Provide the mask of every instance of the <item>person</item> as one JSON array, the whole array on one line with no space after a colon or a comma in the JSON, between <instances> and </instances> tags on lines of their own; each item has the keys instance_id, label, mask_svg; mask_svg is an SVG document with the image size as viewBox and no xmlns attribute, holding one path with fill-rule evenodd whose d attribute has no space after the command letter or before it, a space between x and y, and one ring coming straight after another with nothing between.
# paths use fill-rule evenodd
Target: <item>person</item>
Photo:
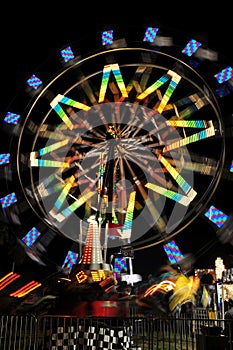
<instances>
[{"instance_id":1,"label":"person","mask_svg":"<svg viewBox=\"0 0 233 350\"><path fill-rule=\"evenodd\" d=\"M200 291L202 292L200 301L203 307L207 307L213 310L214 310L214 296L216 292L216 288L214 275L211 273L209 269L205 269L205 271L203 275L202 275L200 279L201 285Z\"/></svg>"},{"instance_id":2,"label":"person","mask_svg":"<svg viewBox=\"0 0 233 350\"><path fill-rule=\"evenodd\" d=\"M233 342L233 296L230 296L229 300L228 301L228 309L225 311L224 318L226 322L225 321L224 334L227 335L229 337L229 341Z\"/></svg>"}]
</instances>

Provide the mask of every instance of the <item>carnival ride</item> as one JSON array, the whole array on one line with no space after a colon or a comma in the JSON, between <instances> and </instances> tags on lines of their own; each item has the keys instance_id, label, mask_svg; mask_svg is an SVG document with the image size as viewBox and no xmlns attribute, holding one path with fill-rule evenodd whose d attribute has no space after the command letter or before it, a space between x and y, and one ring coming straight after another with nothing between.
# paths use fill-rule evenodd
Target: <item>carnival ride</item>
<instances>
[{"instance_id":1,"label":"carnival ride","mask_svg":"<svg viewBox=\"0 0 233 350\"><path fill-rule=\"evenodd\" d=\"M226 134L228 117L231 112L232 80L233 70L230 65L219 63L217 53L208 48L207 44L193 38L183 38L182 46L176 43L179 35L174 32L171 36L167 29L154 26L144 27L144 35L135 42L128 41L127 34L119 38L112 28L101 32L101 49L85 52L87 44L80 41L63 47L59 52L59 69L51 64L43 72L30 75L26 81L26 86L5 114L2 127L4 137L9 140L1 145L1 157L3 192L0 200L2 207L2 217L16 227L23 226L23 230L17 230L17 240L30 258L42 266L55 259L55 254L51 252L57 240L63 239L72 246L67 259L62 266L63 280L59 279L59 283L64 283L65 291L82 291L82 297L95 297L96 289L91 290L90 285L100 286L100 299L106 297L117 285L116 271L111 264L118 254L129 267L119 273L121 280L132 286L142 279L133 272L133 255L135 251L158 245L165 247L174 237L191 225L198 218L205 218L210 201L218 191L221 180L230 179L231 174ZM186 276L181 272L175 278L170 276L168 282L160 281L146 291L142 298L159 294L174 294L170 302L170 311L175 310L176 287L182 282L187 285L184 300L192 299L198 287L198 280ZM174 258L177 265L184 258L182 254Z\"/></svg>"}]
</instances>

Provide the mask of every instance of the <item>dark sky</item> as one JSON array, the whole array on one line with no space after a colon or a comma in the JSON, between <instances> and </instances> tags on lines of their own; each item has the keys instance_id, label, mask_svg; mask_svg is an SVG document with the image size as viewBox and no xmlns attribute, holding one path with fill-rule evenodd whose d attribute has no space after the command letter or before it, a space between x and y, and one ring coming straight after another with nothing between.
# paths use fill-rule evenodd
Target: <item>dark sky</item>
<instances>
[{"instance_id":1,"label":"dark sky","mask_svg":"<svg viewBox=\"0 0 233 350\"><path fill-rule=\"evenodd\" d=\"M100 31L105 27L111 25L128 25L141 26L156 22L160 25L177 30L181 30L182 35L186 33L207 39L210 47L219 49L223 54L232 55L231 44L232 29L231 20L231 11L211 2L211 6L204 9L200 0L181 7L175 2L161 3L157 2L136 5L136 2L127 2L127 8L117 3L102 2L98 4L76 1L70 1L59 6L57 2L41 2L35 3L30 2L28 6L20 2L13 5L9 2L5 2L4 7L1 11L0 29L1 33L1 64L0 68L1 80L1 109L5 107L20 88L25 76L40 66L46 59L63 45Z\"/></svg>"},{"instance_id":2,"label":"dark sky","mask_svg":"<svg viewBox=\"0 0 233 350\"><path fill-rule=\"evenodd\" d=\"M135 25L148 24L155 21L159 24L182 31L182 34L187 33L207 36L212 48L217 47L223 52L229 54L232 35L232 13L227 6L221 6L219 2L215 4L214 2L205 3L205 9L202 5L203 1L184 3L172 1L167 3L157 1L137 4L129 0L126 7L119 3L103 1L98 3L74 1L67 3L48 2L42 1L35 3L30 1L27 5L23 2L17 2L13 5L9 2L5 2L1 12L0 28L1 32L1 74L2 86L1 90L6 98L6 102L10 100L10 96L14 95L19 87L20 81L24 78L25 72L31 71L40 64L53 52L65 43L72 41L101 29L108 24Z\"/></svg>"},{"instance_id":3,"label":"dark sky","mask_svg":"<svg viewBox=\"0 0 233 350\"><path fill-rule=\"evenodd\" d=\"M205 10L201 6L203 2L187 2L181 7L178 2L164 2L160 4L155 1L153 7L149 1L144 3L128 2L124 4L120 2L109 2L92 5L92 2L88 2L72 1L62 3L46 1L48 2L32 2L27 6L20 2L15 5L11 2L6 2L1 10L0 28L1 38L0 72L1 76L1 113L3 113L22 85L26 76L37 68L52 54L63 45L100 30L106 26L113 24L123 23L131 25L149 24L155 21L162 25L179 31L197 35L201 38L207 38L211 48L220 50L223 54L232 57L232 39L231 10L210 2L209 7L205 2ZM184 247L183 233L177 238L177 242L182 250L186 252L193 251L199 258L199 265L205 264L206 250L209 255L209 264L212 265L216 254L216 247L229 258L228 263L233 265L230 254L232 247L218 246L216 240L211 236L214 231L210 229L201 247L195 248L186 242ZM135 252L135 272L154 271L160 262L165 263L167 258L162 255L159 248L155 247L146 251ZM195 235L200 229L194 225L192 234ZM142 268L141 260L146 254L147 258ZM205 223L202 227L205 231Z\"/></svg>"}]
</instances>

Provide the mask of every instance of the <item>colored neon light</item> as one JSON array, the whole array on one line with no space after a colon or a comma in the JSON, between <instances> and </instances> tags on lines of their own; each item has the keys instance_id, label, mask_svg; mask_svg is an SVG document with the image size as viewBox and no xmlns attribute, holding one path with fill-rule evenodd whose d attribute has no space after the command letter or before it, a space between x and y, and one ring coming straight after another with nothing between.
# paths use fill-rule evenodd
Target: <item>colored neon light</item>
<instances>
[{"instance_id":1,"label":"colored neon light","mask_svg":"<svg viewBox=\"0 0 233 350\"><path fill-rule=\"evenodd\" d=\"M49 160L37 159L38 156L42 156L60 148L67 145L69 141L69 139L64 139L66 140L60 141L49 146L45 147L41 149L37 152L31 152L30 155L30 162L31 166L35 166L48 167L68 168L70 166L68 162L64 162L56 161Z\"/></svg>"},{"instance_id":2,"label":"colored neon light","mask_svg":"<svg viewBox=\"0 0 233 350\"><path fill-rule=\"evenodd\" d=\"M54 205L57 210L59 210L64 202L71 188L72 188L75 181L76 180L74 176L71 176L68 180L67 184L64 187L56 201Z\"/></svg>"},{"instance_id":3,"label":"colored neon light","mask_svg":"<svg viewBox=\"0 0 233 350\"><path fill-rule=\"evenodd\" d=\"M74 125L73 124L65 112L59 104L60 103L83 110L88 110L91 108L90 107L84 104L71 99L62 95L58 94L52 101L50 104L51 106L62 120L70 130L73 130Z\"/></svg>"},{"instance_id":4,"label":"colored neon light","mask_svg":"<svg viewBox=\"0 0 233 350\"><path fill-rule=\"evenodd\" d=\"M230 166L230 172L233 172L233 161L232 159Z\"/></svg>"},{"instance_id":5,"label":"colored neon light","mask_svg":"<svg viewBox=\"0 0 233 350\"><path fill-rule=\"evenodd\" d=\"M39 156L42 156L58 149L64 146L66 146L69 140L67 139L66 138L65 140L58 142L43 148L38 151L39 152Z\"/></svg>"},{"instance_id":6,"label":"colored neon light","mask_svg":"<svg viewBox=\"0 0 233 350\"><path fill-rule=\"evenodd\" d=\"M193 55L202 44L202 43L199 42L194 39L190 39L186 46L185 47L182 51L185 55L189 56L189 57Z\"/></svg>"},{"instance_id":7,"label":"colored neon light","mask_svg":"<svg viewBox=\"0 0 233 350\"><path fill-rule=\"evenodd\" d=\"M158 157L159 160L165 167L170 174L178 184L191 200L195 197L197 193L185 180L173 166L160 154Z\"/></svg>"},{"instance_id":8,"label":"colored neon light","mask_svg":"<svg viewBox=\"0 0 233 350\"><path fill-rule=\"evenodd\" d=\"M214 76L218 82L218 83L222 84L221 83L225 82L230 79L233 78L233 68L230 66L228 66L216 74Z\"/></svg>"},{"instance_id":9,"label":"colored neon light","mask_svg":"<svg viewBox=\"0 0 233 350\"><path fill-rule=\"evenodd\" d=\"M4 209L8 207L17 202L17 198L15 192L11 193L4 197L0 198L0 202L2 206L3 210Z\"/></svg>"},{"instance_id":10,"label":"colored neon light","mask_svg":"<svg viewBox=\"0 0 233 350\"><path fill-rule=\"evenodd\" d=\"M98 185L98 201L100 201L100 195L102 191L103 185L103 180L105 168L104 155L101 151L99 158L99 168Z\"/></svg>"},{"instance_id":11,"label":"colored neon light","mask_svg":"<svg viewBox=\"0 0 233 350\"><path fill-rule=\"evenodd\" d=\"M60 53L65 62L71 61L75 57L72 50L70 46L67 46L66 48L60 51Z\"/></svg>"},{"instance_id":12,"label":"colored neon light","mask_svg":"<svg viewBox=\"0 0 233 350\"><path fill-rule=\"evenodd\" d=\"M111 45L113 42L113 30L109 30L107 31L103 31L102 34L102 44L103 46L107 45Z\"/></svg>"},{"instance_id":13,"label":"colored neon light","mask_svg":"<svg viewBox=\"0 0 233 350\"><path fill-rule=\"evenodd\" d=\"M166 123L171 126L177 127L181 127L198 128L206 128L207 126L207 124L205 120L172 120L168 120Z\"/></svg>"},{"instance_id":14,"label":"colored neon light","mask_svg":"<svg viewBox=\"0 0 233 350\"><path fill-rule=\"evenodd\" d=\"M88 276L85 271L81 270L83 271L79 271L76 275L77 276L75 276L78 282L79 283L83 283L87 281L88 277Z\"/></svg>"},{"instance_id":15,"label":"colored neon light","mask_svg":"<svg viewBox=\"0 0 233 350\"><path fill-rule=\"evenodd\" d=\"M22 242L23 242L29 247L31 247L41 234L38 230L38 229L34 227L22 238Z\"/></svg>"},{"instance_id":16,"label":"colored neon light","mask_svg":"<svg viewBox=\"0 0 233 350\"><path fill-rule=\"evenodd\" d=\"M34 290L42 285L41 283L34 281L32 281L30 282L24 286L13 293L10 294L10 296L17 297L19 298L24 296L28 294L30 292Z\"/></svg>"},{"instance_id":17,"label":"colored neon light","mask_svg":"<svg viewBox=\"0 0 233 350\"><path fill-rule=\"evenodd\" d=\"M91 271L91 275L93 282L100 282L102 280L106 279L106 276L104 270L98 270L96 271Z\"/></svg>"},{"instance_id":18,"label":"colored neon light","mask_svg":"<svg viewBox=\"0 0 233 350\"><path fill-rule=\"evenodd\" d=\"M4 117L4 122L9 124L13 124L17 125L19 122L21 117L20 116L20 115L10 112L7 112L5 118Z\"/></svg>"},{"instance_id":19,"label":"colored neon light","mask_svg":"<svg viewBox=\"0 0 233 350\"><path fill-rule=\"evenodd\" d=\"M171 79L171 80L167 89L159 105L156 110L157 110L157 112L161 114L167 104L178 84L181 79L181 76L174 72L170 70L169 71L154 83L138 96L137 95L137 100L142 100L144 99L151 94L165 83Z\"/></svg>"},{"instance_id":20,"label":"colored neon light","mask_svg":"<svg viewBox=\"0 0 233 350\"><path fill-rule=\"evenodd\" d=\"M36 90L42 85L42 81L37 77L34 74L27 80L27 84L35 90Z\"/></svg>"},{"instance_id":21,"label":"colored neon light","mask_svg":"<svg viewBox=\"0 0 233 350\"><path fill-rule=\"evenodd\" d=\"M109 65L104 66L102 79L99 96L99 100L98 103L100 103L104 101L108 83L111 71L112 71L113 74L116 80L118 86L121 92L123 97L127 99L128 95L124 82L123 78L121 74L120 69L118 64L111 64Z\"/></svg>"},{"instance_id":22,"label":"colored neon light","mask_svg":"<svg viewBox=\"0 0 233 350\"><path fill-rule=\"evenodd\" d=\"M70 215L77 209L82 205L89 199L96 194L95 193L95 192L87 190L80 198L76 200L69 206L63 210L62 211L61 213L57 213L56 215L55 211L51 210L50 213L51 214L52 214L54 218L58 220L60 222L67 218Z\"/></svg>"},{"instance_id":23,"label":"colored neon light","mask_svg":"<svg viewBox=\"0 0 233 350\"><path fill-rule=\"evenodd\" d=\"M133 216L135 204L136 195L136 191L132 191L134 192L131 192L128 205L125 219L123 227L123 231L122 229L118 229L118 231L120 234L121 239L129 239L131 236L132 230Z\"/></svg>"},{"instance_id":24,"label":"colored neon light","mask_svg":"<svg viewBox=\"0 0 233 350\"><path fill-rule=\"evenodd\" d=\"M175 285L175 283L171 281L167 280L164 280L157 284L153 285L147 289L148 290L144 293L144 297L150 296L154 295L157 291L161 291L168 292L174 289Z\"/></svg>"},{"instance_id":25,"label":"colored neon light","mask_svg":"<svg viewBox=\"0 0 233 350\"><path fill-rule=\"evenodd\" d=\"M115 274L115 277L118 278L119 278L121 273L123 272L127 272L127 262L126 257L115 257L114 261L114 265L113 270Z\"/></svg>"},{"instance_id":26,"label":"colored neon light","mask_svg":"<svg viewBox=\"0 0 233 350\"><path fill-rule=\"evenodd\" d=\"M169 260L172 264L179 262L184 257L179 248L173 239L166 244L163 245L164 250L167 255L167 256Z\"/></svg>"},{"instance_id":27,"label":"colored neon light","mask_svg":"<svg viewBox=\"0 0 233 350\"><path fill-rule=\"evenodd\" d=\"M64 162L48 160L36 159L34 158L35 154L33 154L34 152L31 153L30 161L31 163L29 164L33 167L45 167L62 168L67 168L69 167L69 163L68 162Z\"/></svg>"},{"instance_id":28,"label":"colored neon light","mask_svg":"<svg viewBox=\"0 0 233 350\"><path fill-rule=\"evenodd\" d=\"M144 186L148 188L149 188L155 192L160 194L177 202L185 206L187 206L189 205L191 201L189 197L170 190L151 183L148 183Z\"/></svg>"},{"instance_id":29,"label":"colored neon light","mask_svg":"<svg viewBox=\"0 0 233 350\"><path fill-rule=\"evenodd\" d=\"M73 251L68 251L68 252L64 261L62 267L65 268L71 269L73 265L77 263L78 256L79 254Z\"/></svg>"},{"instance_id":30,"label":"colored neon light","mask_svg":"<svg viewBox=\"0 0 233 350\"><path fill-rule=\"evenodd\" d=\"M159 28L153 27L147 27L144 35L143 41L151 43L154 42L155 39L158 32Z\"/></svg>"},{"instance_id":31,"label":"colored neon light","mask_svg":"<svg viewBox=\"0 0 233 350\"><path fill-rule=\"evenodd\" d=\"M20 277L20 274L14 273L15 272L11 272L9 273L0 279L0 290L4 289L6 287L10 284L15 280Z\"/></svg>"},{"instance_id":32,"label":"colored neon light","mask_svg":"<svg viewBox=\"0 0 233 350\"><path fill-rule=\"evenodd\" d=\"M85 248L82 260L82 264L102 264L103 262L102 251L100 241L99 233L99 229L97 221L93 220L92 219L90 223L89 224Z\"/></svg>"},{"instance_id":33,"label":"colored neon light","mask_svg":"<svg viewBox=\"0 0 233 350\"><path fill-rule=\"evenodd\" d=\"M0 154L0 165L6 164L10 163L10 154L8 153L3 153L5 154Z\"/></svg>"},{"instance_id":34,"label":"colored neon light","mask_svg":"<svg viewBox=\"0 0 233 350\"><path fill-rule=\"evenodd\" d=\"M184 146L188 144L193 143L206 138L211 137L215 135L215 129L213 125L212 125L208 128L206 128L206 129L192 135L179 140L175 142L164 147L163 150L164 153L173 149L176 149ZM211 120L209 123L213 124L212 123Z\"/></svg>"},{"instance_id":35,"label":"colored neon light","mask_svg":"<svg viewBox=\"0 0 233 350\"><path fill-rule=\"evenodd\" d=\"M218 209L214 206L212 205L204 214L205 216L217 226L220 228L222 227L228 218L229 216Z\"/></svg>"}]
</instances>

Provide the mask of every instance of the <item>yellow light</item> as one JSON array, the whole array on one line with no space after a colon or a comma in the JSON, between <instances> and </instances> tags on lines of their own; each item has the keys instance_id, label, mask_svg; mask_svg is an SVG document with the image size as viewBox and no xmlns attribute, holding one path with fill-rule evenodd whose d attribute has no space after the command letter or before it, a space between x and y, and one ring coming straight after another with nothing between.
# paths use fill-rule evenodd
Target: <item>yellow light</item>
<instances>
[{"instance_id":1,"label":"yellow light","mask_svg":"<svg viewBox=\"0 0 233 350\"><path fill-rule=\"evenodd\" d=\"M86 281L88 278L87 273L82 270L80 271L76 274L76 278L78 282L78 283L82 283L86 282Z\"/></svg>"}]
</instances>

